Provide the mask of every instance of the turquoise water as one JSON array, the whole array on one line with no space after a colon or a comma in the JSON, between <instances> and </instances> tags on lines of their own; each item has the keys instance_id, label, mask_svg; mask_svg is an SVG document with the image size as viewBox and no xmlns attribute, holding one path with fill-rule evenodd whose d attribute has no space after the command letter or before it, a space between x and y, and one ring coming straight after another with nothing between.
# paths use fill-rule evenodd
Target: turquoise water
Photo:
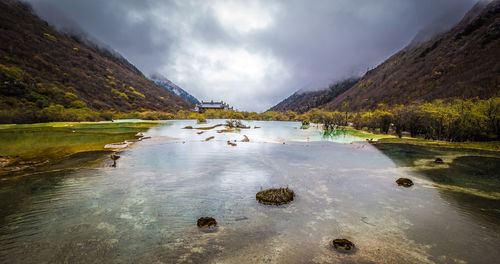
<instances>
[{"instance_id":1,"label":"turquoise water","mask_svg":"<svg viewBox=\"0 0 500 264\"><path fill-rule=\"evenodd\" d=\"M499 259L500 234L499 173L494 153L449 151L399 146L375 147L364 142L353 142L343 136L322 141L320 129L300 130L297 122L245 122L253 127L234 133L216 133L217 128L198 135L199 130L181 129L186 125L209 126L223 121L211 120L208 124L196 125L194 121L172 121L149 130L146 135L153 138L144 140L121 152L116 168L111 167L106 154L89 153L79 158L103 160L98 167L72 170L60 170L22 177L0 179L0 263L319 263L493 263ZM254 199L260 188L287 186L294 190L297 196L291 204L279 207L260 205ZM354 254L345 254L332 250L328 242L335 238L346 238L354 242L358 249ZM216 232L208 233L199 231L195 221L202 216L215 216L220 226ZM410 188L398 187L394 180L400 177L410 177L416 184ZM440 169L448 179L458 174L458 181L441 181L427 171ZM448 162L441 168L429 163L437 154ZM478 171L479 178L469 174L470 166L490 168ZM237 142L235 147L228 145L226 140L241 140L246 134L251 142ZM212 141L204 141L208 136L215 136Z\"/></svg>"},{"instance_id":2,"label":"turquoise water","mask_svg":"<svg viewBox=\"0 0 500 264\"><path fill-rule=\"evenodd\" d=\"M218 130L224 129L224 127L220 127L207 131L200 135L196 134L202 130L190 129L178 130L188 125L195 128L202 127L209 127L218 124L225 124L226 120L208 120L206 124L198 124L194 121L171 121L169 125L170 129L165 129L162 127L152 129L149 134L153 136L164 136L191 141L196 141L214 135L216 140L241 140L243 135L247 135L253 142L270 143L297 142L328 141L342 143L349 143L355 141L363 141L366 139L352 135L349 130L344 133L340 133L336 136L325 136L322 127L314 124L308 129L300 129L301 124L297 122L267 121L246 121L243 123L251 128L249 129L240 129L232 133L217 133Z\"/></svg>"}]
</instances>

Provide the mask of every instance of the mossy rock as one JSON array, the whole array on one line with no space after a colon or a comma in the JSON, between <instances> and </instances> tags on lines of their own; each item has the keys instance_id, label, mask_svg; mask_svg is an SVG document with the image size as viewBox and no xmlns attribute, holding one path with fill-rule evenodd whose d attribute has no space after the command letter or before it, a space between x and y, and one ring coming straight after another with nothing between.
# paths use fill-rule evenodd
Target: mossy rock
<instances>
[{"instance_id":1,"label":"mossy rock","mask_svg":"<svg viewBox=\"0 0 500 264\"><path fill-rule=\"evenodd\" d=\"M210 217L202 217L197 220L197 225L199 228L203 228L208 229L216 227L218 223L217 222L214 218Z\"/></svg>"},{"instance_id":2,"label":"mossy rock","mask_svg":"<svg viewBox=\"0 0 500 264\"><path fill-rule=\"evenodd\" d=\"M399 178L396 182L399 186L410 187L414 184L413 183L410 179L404 178Z\"/></svg>"},{"instance_id":3,"label":"mossy rock","mask_svg":"<svg viewBox=\"0 0 500 264\"><path fill-rule=\"evenodd\" d=\"M350 251L354 249L355 249L355 244L350 241L346 239L335 239L331 241L332 245L335 249L346 251Z\"/></svg>"},{"instance_id":4,"label":"mossy rock","mask_svg":"<svg viewBox=\"0 0 500 264\"><path fill-rule=\"evenodd\" d=\"M256 198L259 203L270 205L280 205L289 203L294 200L293 199L295 195L293 191L287 187L285 188L274 188L263 190L259 192L256 194Z\"/></svg>"}]
</instances>

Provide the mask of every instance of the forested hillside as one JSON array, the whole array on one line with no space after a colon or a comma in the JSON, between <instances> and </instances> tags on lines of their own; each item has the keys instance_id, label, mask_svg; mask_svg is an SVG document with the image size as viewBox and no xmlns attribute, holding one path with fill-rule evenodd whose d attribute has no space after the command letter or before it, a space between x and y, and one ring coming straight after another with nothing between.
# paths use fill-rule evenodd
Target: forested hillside
<instances>
[{"instance_id":1,"label":"forested hillside","mask_svg":"<svg viewBox=\"0 0 500 264\"><path fill-rule=\"evenodd\" d=\"M362 78L340 93L332 92L331 88L326 90L303 93L298 92L276 105L270 110L284 111L289 110L304 112L314 107L328 110L357 111L377 108L379 104L392 105L406 104L422 102L430 102L437 99L451 100L476 98L483 99L499 96L500 84L500 6L500 0L489 3L481 1L474 6L455 27L448 31L422 42L414 40L405 48L395 54L379 66L367 72ZM414 39L423 39L417 35Z\"/></svg>"},{"instance_id":2,"label":"forested hillside","mask_svg":"<svg viewBox=\"0 0 500 264\"><path fill-rule=\"evenodd\" d=\"M356 84L359 78L351 78L335 84L330 85L328 89L321 90L315 91L298 91L275 106L270 109L272 111L284 111L291 110L300 113L305 113L311 109L320 107L329 102Z\"/></svg>"},{"instance_id":3,"label":"forested hillside","mask_svg":"<svg viewBox=\"0 0 500 264\"><path fill-rule=\"evenodd\" d=\"M485 7L485 2L479 2L464 18L461 22L449 31L439 35L411 49L402 50L374 69L366 73L355 86L333 100L324 107L328 109L340 109L343 105L348 104L351 110L372 109L381 103L390 105L399 104L407 104L417 100L430 101L437 99L459 98L464 99L478 97L483 99L498 95L500 87L500 17L500 0L495 0Z\"/></svg>"},{"instance_id":4,"label":"forested hillside","mask_svg":"<svg viewBox=\"0 0 500 264\"><path fill-rule=\"evenodd\" d=\"M70 36L59 32L35 15L29 6L14 0L2 0L0 4L0 71L0 123L16 123L50 121L57 120L60 115L74 115L76 119L85 119L85 110L110 110L123 112L149 110L158 110L172 112L182 109L189 109L191 104L179 97L162 89L149 80L135 67L122 57L114 52L92 45L76 36Z\"/></svg>"}]
</instances>

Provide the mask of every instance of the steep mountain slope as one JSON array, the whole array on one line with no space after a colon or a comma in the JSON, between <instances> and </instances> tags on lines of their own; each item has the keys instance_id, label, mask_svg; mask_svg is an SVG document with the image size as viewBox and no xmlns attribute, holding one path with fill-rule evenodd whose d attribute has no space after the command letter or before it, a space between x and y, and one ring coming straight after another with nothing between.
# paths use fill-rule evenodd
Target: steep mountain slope
<instances>
[{"instance_id":1,"label":"steep mountain slope","mask_svg":"<svg viewBox=\"0 0 500 264\"><path fill-rule=\"evenodd\" d=\"M150 78L155 84L169 92L178 96L179 96L190 103L194 105L196 104L200 104L200 101L190 94L169 80L165 77L159 74L153 74Z\"/></svg>"},{"instance_id":2,"label":"steep mountain slope","mask_svg":"<svg viewBox=\"0 0 500 264\"><path fill-rule=\"evenodd\" d=\"M162 89L149 80L136 68L122 57L108 50L87 44L77 37L71 37L57 31L35 15L29 7L17 1L11 0L1 0L0 5L0 71L0 108L4 110L9 109L35 112L51 105L61 105L67 108L88 108L96 110L112 109L125 112L139 110L154 110L173 111L192 107L187 101Z\"/></svg>"},{"instance_id":3,"label":"steep mountain slope","mask_svg":"<svg viewBox=\"0 0 500 264\"><path fill-rule=\"evenodd\" d=\"M376 68L366 73L356 85L326 105L326 109L338 109L347 103L351 110L376 107L378 103L393 104L406 104L416 100L427 101L444 98L470 98L474 97L487 98L498 94L500 86L500 0L496 0L485 6L484 2L478 3L464 18L461 22L449 31L439 35L421 44L414 48L404 49L393 56Z\"/></svg>"},{"instance_id":4,"label":"steep mountain slope","mask_svg":"<svg viewBox=\"0 0 500 264\"><path fill-rule=\"evenodd\" d=\"M351 78L338 83L332 85L327 89L315 91L301 91L299 90L270 109L268 110L277 111L284 111L291 110L300 113L304 113L313 108L318 108L322 107L327 103L350 88L358 82L359 78Z\"/></svg>"}]
</instances>

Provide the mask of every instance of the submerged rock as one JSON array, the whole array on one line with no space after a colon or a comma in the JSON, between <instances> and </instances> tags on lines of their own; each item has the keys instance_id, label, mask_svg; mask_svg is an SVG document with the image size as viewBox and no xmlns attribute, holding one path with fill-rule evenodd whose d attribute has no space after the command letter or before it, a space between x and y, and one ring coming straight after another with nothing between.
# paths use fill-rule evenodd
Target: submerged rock
<instances>
[{"instance_id":1,"label":"submerged rock","mask_svg":"<svg viewBox=\"0 0 500 264\"><path fill-rule=\"evenodd\" d=\"M142 140L142 138L138 138L140 139L126 140L123 142L128 143L130 143L128 144L138 142Z\"/></svg>"},{"instance_id":2,"label":"submerged rock","mask_svg":"<svg viewBox=\"0 0 500 264\"><path fill-rule=\"evenodd\" d=\"M214 136L211 136L207 138L204 140L207 141L214 139Z\"/></svg>"},{"instance_id":3,"label":"submerged rock","mask_svg":"<svg viewBox=\"0 0 500 264\"><path fill-rule=\"evenodd\" d=\"M434 162L438 164L442 164L445 162L440 158L436 158Z\"/></svg>"},{"instance_id":4,"label":"submerged rock","mask_svg":"<svg viewBox=\"0 0 500 264\"><path fill-rule=\"evenodd\" d=\"M218 124L208 127L196 127L193 129L204 130L209 130L213 129L217 127L223 126L223 124Z\"/></svg>"},{"instance_id":5,"label":"submerged rock","mask_svg":"<svg viewBox=\"0 0 500 264\"><path fill-rule=\"evenodd\" d=\"M217 222L214 218L210 217L202 217L197 220L197 226L200 228L212 228L216 227L218 223Z\"/></svg>"},{"instance_id":6,"label":"submerged rock","mask_svg":"<svg viewBox=\"0 0 500 264\"><path fill-rule=\"evenodd\" d=\"M235 131L231 128L225 128L227 129L217 130L217 133L227 133Z\"/></svg>"},{"instance_id":7,"label":"submerged rock","mask_svg":"<svg viewBox=\"0 0 500 264\"><path fill-rule=\"evenodd\" d=\"M227 141L227 144L231 146L237 146L237 144L235 143L233 143L229 141Z\"/></svg>"},{"instance_id":8,"label":"submerged rock","mask_svg":"<svg viewBox=\"0 0 500 264\"><path fill-rule=\"evenodd\" d=\"M346 239L335 239L332 241L332 245L335 249L346 250L344 251L349 251L355 248L355 247L354 243Z\"/></svg>"},{"instance_id":9,"label":"submerged rock","mask_svg":"<svg viewBox=\"0 0 500 264\"><path fill-rule=\"evenodd\" d=\"M193 127L191 126L186 126L182 129L193 129Z\"/></svg>"},{"instance_id":10,"label":"submerged rock","mask_svg":"<svg viewBox=\"0 0 500 264\"><path fill-rule=\"evenodd\" d=\"M198 135L200 135L204 133L206 131L201 131L197 132Z\"/></svg>"},{"instance_id":11,"label":"submerged rock","mask_svg":"<svg viewBox=\"0 0 500 264\"><path fill-rule=\"evenodd\" d=\"M256 194L256 198L259 203L270 205L280 205L289 203L294 200L293 199L295 195L293 191L287 187L285 188L272 188L264 190L261 191Z\"/></svg>"},{"instance_id":12,"label":"submerged rock","mask_svg":"<svg viewBox=\"0 0 500 264\"><path fill-rule=\"evenodd\" d=\"M414 184L413 183L410 179L404 178L400 178L396 180L396 182L399 186L410 187Z\"/></svg>"},{"instance_id":13,"label":"submerged rock","mask_svg":"<svg viewBox=\"0 0 500 264\"><path fill-rule=\"evenodd\" d=\"M119 143L114 143L108 144L103 147L106 149L119 149L127 147L130 144L126 142L121 142Z\"/></svg>"},{"instance_id":14,"label":"submerged rock","mask_svg":"<svg viewBox=\"0 0 500 264\"><path fill-rule=\"evenodd\" d=\"M245 135L243 135L244 139L240 141L243 142L250 142L249 138Z\"/></svg>"}]
</instances>

